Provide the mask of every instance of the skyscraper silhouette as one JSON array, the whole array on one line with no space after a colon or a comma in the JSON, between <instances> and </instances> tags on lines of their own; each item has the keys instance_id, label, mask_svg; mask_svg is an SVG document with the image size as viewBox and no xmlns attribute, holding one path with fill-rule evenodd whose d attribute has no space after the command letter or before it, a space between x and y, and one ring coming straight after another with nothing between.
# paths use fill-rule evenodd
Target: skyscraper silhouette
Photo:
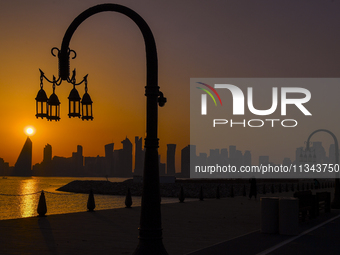
<instances>
[{"instance_id":1,"label":"skyscraper silhouette","mask_svg":"<svg viewBox=\"0 0 340 255\"><path fill-rule=\"evenodd\" d=\"M46 144L48 145L45 145L43 153L43 162L47 163L51 162L52 158L52 146L50 144Z\"/></svg>"},{"instance_id":2,"label":"skyscraper silhouette","mask_svg":"<svg viewBox=\"0 0 340 255\"><path fill-rule=\"evenodd\" d=\"M268 165L269 163L269 156L259 156L259 165L262 165L260 164L264 165Z\"/></svg>"},{"instance_id":3,"label":"skyscraper silhouette","mask_svg":"<svg viewBox=\"0 0 340 255\"><path fill-rule=\"evenodd\" d=\"M295 155L295 164L300 164L302 162L303 164L303 160L304 152L303 154L304 148L302 147L298 147L300 148L296 148ZM302 159L301 157L302 155Z\"/></svg>"},{"instance_id":4,"label":"skyscraper silhouette","mask_svg":"<svg viewBox=\"0 0 340 255\"><path fill-rule=\"evenodd\" d=\"M286 166L290 166L292 163L290 158L285 157L283 160L282 165Z\"/></svg>"},{"instance_id":5,"label":"skyscraper silhouette","mask_svg":"<svg viewBox=\"0 0 340 255\"><path fill-rule=\"evenodd\" d=\"M312 151L314 151L316 155L316 163L322 164L324 163L328 163L328 159L326 155L326 152L323 146L322 147L322 142L316 141L318 142L313 142L312 148L311 146L310 148L310 152L308 152L308 158L311 155L313 155Z\"/></svg>"},{"instance_id":6,"label":"skyscraper silhouette","mask_svg":"<svg viewBox=\"0 0 340 255\"><path fill-rule=\"evenodd\" d=\"M236 146L232 145L230 145L229 148L229 162L232 166L236 165L236 158L234 157L236 157L235 153L236 155Z\"/></svg>"},{"instance_id":7,"label":"skyscraper silhouette","mask_svg":"<svg viewBox=\"0 0 340 255\"><path fill-rule=\"evenodd\" d=\"M4 159L0 158L0 175L3 176L9 175L9 163L4 161Z\"/></svg>"},{"instance_id":8,"label":"skyscraper silhouette","mask_svg":"<svg viewBox=\"0 0 340 255\"><path fill-rule=\"evenodd\" d=\"M251 152L248 150L246 150L243 156L243 164L246 166L251 166L252 164Z\"/></svg>"},{"instance_id":9,"label":"skyscraper silhouette","mask_svg":"<svg viewBox=\"0 0 340 255\"><path fill-rule=\"evenodd\" d=\"M123 145L123 149L118 150L114 150L113 156L114 158L114 168L115 176L120 177L128 177L132 176L132 144L128 138L127 137L121 142Z\"/></svg>"},{"instance_id":10,"label":"skyscraper silhouette","mask_svg":"<svg viewBox=\"0 0 340 255\"><path fill-rule=\"evenodd\" d=\"M28 136L23 147L16 163L15 163L13 175L18 176L32 176L32 142Z\"/></svg>"},{"instance_id":11,"label":"skyscraper silhouette","mask_svg":"<svg viewBox=\"0 0 340 255\"><path fill-rule=\"evenodd\" d=\"M43 160L40 166L40 167L34 169L34 167L33 166L34 171L34 175L52 176L53 175L52 158L52 147L50 144L46 144L43 151ZM37 170L39 171L36 171Z\"/></svg>"},{"instance_id":12,"label":"skyscraper silhouette","mask_svg":"<svg viewBox=\"0 0 340 255\"><path fill-rule=\"evenodd\" d=\"M144 153L142 143L142 137L135 136L135 162L134 175L142 176L143 174L144 157Z\"/></svg>"},{"instance_id":13,"label":"skyscraper silhouette","mask_svg":"<svg viewBox=\"0 0 340 255\"><path fill-rule=\"evenodd\" d=\"M110 144L105 145L105 174L108 176L114 176L114 168L113 170L114 164L113 159L114 143L110 143Z\"/></svg>"},{"instance_id":14,"label":"skyscraper silhouette","mask_svg":"<svg viewBox=\"0 0 340 255\"><path fill-rule=\"evenodd\" d=\"M223 148L221 149L220 158L220 164L223 165L228 165L229 163L228 149L227 148Z\"/></svg>"},{"instance_id":15,"label":"skyscraper silhouette","mask_svg":"<svg viewBox=\"0 0 340 255\"><path fill-rule=\"evenodd\" d=\"M188 145L181 150L181 172L180 177L183 178L190 178L190 160L193 160L193 162L197 162L196 157L196 145ZM194 166L195 165L191 166L194 167Z\"/></svg>"},{"instance_id":16,"label":"skyscraper silhouette","mask_svg":"<svg viewBox=\"0 0 340 255\"><path fill-rule=\"evenodd\" d=\"M167 175L174 176L175 176L175 158L176 144L167 144Z\"/></svg>"},{"instance_id":17,"label":"skyscraper silhouette","mask_svg":"<svg viewBox=\"0 0 340 255\"><path fill-rule=\"evenodd\" d=\"M123 159L122 157L123 163L123 175L126 176L131 176L132 174L132 147L133 147L131 142L126 136L126 139L121 142L123 145Z\"/></svg>"},{"instance_id":18,"label":"skyscraper silhouette","mask_svg":"<svg viewBox=\"0 0 340 255\"><path fill-rule=\"evenodd\" d=\"M77 145L77 152L73 152L72 154L72 158L74 170L73 173L77 176L81 176L83 173L84 160L83 157L83 149L81 145Z\"/></svg>"}]
</instances>

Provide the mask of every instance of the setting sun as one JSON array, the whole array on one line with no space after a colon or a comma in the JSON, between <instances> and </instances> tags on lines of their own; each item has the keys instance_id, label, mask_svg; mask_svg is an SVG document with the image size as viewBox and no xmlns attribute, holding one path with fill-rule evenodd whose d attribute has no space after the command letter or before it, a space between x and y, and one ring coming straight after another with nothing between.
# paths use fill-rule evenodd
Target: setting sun
<instances>
[{"instance_id":1,"label":"setting sun","mask_svg":"<svg viewBox=\"0 0 340 255\"><path fill-rule=\"evenodd\" d=\"M27 128L26 126L24 130L25 132L28 136L29 136L33 135L35 132L35 128L31 126L27 126Z\"/></svg>"}]
</instances>

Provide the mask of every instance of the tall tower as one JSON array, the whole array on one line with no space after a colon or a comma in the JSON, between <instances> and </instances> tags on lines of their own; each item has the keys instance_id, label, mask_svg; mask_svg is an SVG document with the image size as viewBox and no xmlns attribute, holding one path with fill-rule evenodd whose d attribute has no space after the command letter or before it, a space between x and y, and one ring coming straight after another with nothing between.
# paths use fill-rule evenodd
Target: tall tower
<instances>
[{"instance_id":1,"label":"tall tower","mask_svg":"<svg viewBox=\"0 0 340 255\"><path fill-rule=\"evenodd\" d=\"M110 143L110 144L105 145L105 174L108 176L113 176L114 174L114 164L113 155L114 147L114 143Z\"/></svg>"},{"instance_id":2,"label":"tall tower","mask_svg":"<svg viewBox=\"0 0 340 255\"><path fill-rule=\"evenodd\" d=\"M304 160L300 158L300 157L304 155L303 153L303 149L305 148L301 147L298 147L300 148L296 148L295 155L295 163L297 164L301 164L301 160Z\"/></svg>"},{"instance_id":3,"label":"tall tower","mask_svg":"<svg viewBox=\"0 0 340 255\"><path fill-rule=\"evenodd\" d=\"M43 160L39 168L38 169L40 170L34 169L35 173L34 173L35 175L44 176L53 176L54 170L53 172L52 161L52 147L50 144L46 144L43 151Z\"/></svg>"},{"instance_id":4,"label":"tall tower","mask_svg":"<svg viewBox=\"0 0 340 255\"><path fill-rule=\"evenodd\" d=\"M122 157L120 160L122 160L122 169L121 169L123 177L128 177L132 176L132 144L128 138L126 136L126 139L121 142L123 145L122 154L123 152Z\"/></svg>"},{"instance_id":5,"label":"tall tower","mask_svg":"<svg viewBox=\"0 0 340 255\"><path fill-rule=\"evenodd\" d=\"M227 148L222 148L221 150L220 157L221 161L221 165L228 165L229 161L228 150Z\"/></svg>"},{"instance_id":6,"label":"tall tower","mask_svg":"<svg viewBox=\"0 0 340 255\"><path fill-rule=\"evenodd\" d=\"M50 144L46 144L48 145L45 145L43 153L43 162L47 163L50 162L51 162L52 158L52 146Z\"/></svg>"},{"instance_id":7,"label":"tall tower","mask_svg":"<svg viewBox=\"0 0 340 255\"><path fill-rule=\"evenodd\" d=\"M245 166L251 166L252 164L251 152L248 150L246 150L243 157L244 160L243 163Z\"/></svg>"},{"instance_id":8,"label":"tall tower","mask_svg":"<svg viewBox=\"0 0 340 255\"><path fill-rule=\"evenodd\" d=\"M83 157L83 149L81 145L77 145L77 152L73 152L72 155L73 169L71 175L77 176L81 176L84 174L83 171L84 162Z\"/></svg>"},{"instance_id":9,"label":"tall tower","mask_svg":"<svg viewBox=\"0 0 340 255\"><path fill-rule=\"evenodd\" d=\"M32 176L32 142L28 136L16 163L15 164L14 169L14 173L12 173L16 176Z\"/></svg>"},{"instance_id":10,"label":"tall tower","mask_svg":"<svg viewBox=\"0 0 340 255\"><path fill-rule=\"evenodd\" d=\"M194 167L194 163L192 166L190 164L191 161L197 163L196 156L196 145L188 145L181 150L181 178L190 178L190 167L193 167Z\"/></svg>"},{"instance_id":11,"label":"tall tower","mask_svg":"<svg viewBox=\"0 0 340 255\"><path fill-rule=\"evenodd\" d=\"M236 155L236 146L232 145L230 145L229 148L229 162L232 166L236 165L236 158L234 157L236 157L235 153Z\"/></svg>"},{"instance_id":12,"label":"tall tower","mask_svg":"<svg viewBox=\"0 0 340 255\"><path fill-rule=\"evenodd\" d=\"M144 152L142 148L142 137L135 136L135 162L134 175L142 176L143 174L144 156Z\"/></svg>"},{"instance_id":13,"label":"tall tower","mask_svg":"<svg viewBox=\"0 0 340 255\"><path fill-rule=\"evenodd\" d=\"M326 152L323 146L322 147L322 142L313 142L313 146L311 147L311 151L315 150L316 158L316 163L328 163L328 160L326 156ZM307 153L307 156L309 156L309 153Z\"/></svg>"},{"instance_id":14,"label":"tall tower","mask_svg":"<svg viewBox=\"0 0 340 255\"><path fill-rule=\"evenodd\" d=\"M175 158L176 144L167 144L167 175L174 176L175 176Z\"/></svg>"}]
</instances>

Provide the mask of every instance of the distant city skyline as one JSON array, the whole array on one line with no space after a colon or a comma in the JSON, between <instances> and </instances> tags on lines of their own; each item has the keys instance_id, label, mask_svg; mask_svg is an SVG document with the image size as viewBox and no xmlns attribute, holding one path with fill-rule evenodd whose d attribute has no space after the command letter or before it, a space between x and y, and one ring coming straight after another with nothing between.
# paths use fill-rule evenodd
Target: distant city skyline
<instances>
[{"instance_id":1,"label":"distant city skyline","mask_svg":"<svg viewBox=\"0 0 340 255\"><path fill-rule=\"evenodd\" d=\"M81 12L99 2L95 0L45 1L40 0L28 1L0 1L0 29L2 33L0 40L1 61L0 76L0 115L2 119L0 155L13 166L25 140L24 127L31 124L37 130L32 138L32 164L41 162L43 158L41 151L47 143L52 144L55 155L69 157L78 144L82 144L85 156L97 155L104 156L103 144L118 143L128 136L145 136L145 54L142 36L136 26L120 15L102 14L83 25L75 34L70 48L77 52L77 58L71 62L71 70L76 67L79 80L88 73L88 89L92 99L94 120L89 122L67 118L67 98L72 87L63 84L55 89L61 103L61 120L57 124L35 118L35 98L39 89L39 67L50 78L58 72L57 59L50 54L52 47L60 47L62 37L71 21ZM150 1L118 0L114 2L125 5L140 14L148 23L154 34L159 55L159 87L168 100L166 106L159 109L159 151L162 159L166 158L167 144L176 144L178 149L190 145L189 79L198 77L340 77L338 42L340 36L338 32L340 1L265 1L261 4L247 0L214 1L208 4L197 1ZM327 128L339 136L335 123L337 118L326 115L325 120L316 128ZM339 108L336 101L322 98L319 105L327 103L335 114ZM240 142L229 141L242 150L252 150L240 137ZM301 142L305 141L312 128L300 132ZM52 87L44 83L44 89L49 96L52 92ZM177 149L175 157L178 169L181 152ZM316 139L326 144L328 140L320 135ZM283 144L277 143L277 148L282 148ZM318 109L310 109L313 114ZM80 96L85 92L79 89ZM284 157L293 157L293 153ZM261 155L270 154L264 151Z\"/></svg>"},{"instance_id":2,"label":"distant city skyline","mask_svg":"<svg viewBox=\"0 0 340 255\"><path fill-rule=\"evenodd\" d=\"M10 166L4 159L0 158L0 175L19 176L80 176L123 177L142 176L144 167L144 154L143 141L142 137L135 136L135 146L127 137L122 141L123 149L114 149L114 143L104 145L105 152L105 156L83 156L83 147L77 144L77 151L72 153L72 157L53 155L52 145L46 144L43 150L43 160L39 163L32 165L32 142L29 136L28 136L24 145L14 166ZM189 178L189 168L183 170L183 173L176 171L175 156L176 144L169 144L167 154L166 163L162 163L160 154L159 156L160 176L173 176ZM182 156L181 160L189 162L189 158ZM184 165L181 161L178 165Z\"/></svg>"},{"instance_id":3,"label":"distant city skyline","mask_svg":"<svg viewBox=\"0 0 340 255\"><path fill-rule=\"evenodd\" d=\"M0 158L0 175L31 176L95 176L122 177L143 176L143 170L144 153L143 144L143 138L135 135L135 145L126 137L121 143L124 148L115 150L114 143L104 145L105 156L83 156L83 147L77 144L77 151L72 153L71 157L53 155L52 145L46 144L43 150L43 159L40 163L32 164L32 142L29 136L28 136L14 166L10 166L4 159ZM256 165L253 160L251 150L239 151L236 145L231 145L227 148L214 149L210 149L208 153L196 151L196 145L189 145L179 150L181 156L179 162L176 162L176 144L167 144L167 156L164 160L159 156L160 176L173 176L185 178L189 178L190 174L190 157L194 157L200 165L212 165L216 164L223 165L234 165L238 167L242 165ZM301 163L301 158L312 157L315 163L335 163L335 148L334 144L329 145L328 154L320 141L310 143L310 150L306 152L304 147L299 147L295 149L295 158L283 157L282 162L272 162L269 155L263 155L258 157L258 164L282 165L297 164Z\"/></svg>"}]
</instances>

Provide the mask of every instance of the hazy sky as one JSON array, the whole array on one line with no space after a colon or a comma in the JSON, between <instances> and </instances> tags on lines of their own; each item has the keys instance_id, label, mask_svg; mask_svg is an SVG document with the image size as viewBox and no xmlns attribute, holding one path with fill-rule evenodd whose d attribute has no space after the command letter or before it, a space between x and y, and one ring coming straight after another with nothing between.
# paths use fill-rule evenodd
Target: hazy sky
<instances>
[{"instance_id":1,"label":"hazy sky","mask_svg":"<svg viewBox=\"0 0 340 255\"><path fill-rule=\"evenodd\" d=\"M72 38L70 47L77 52L77 58L71 61L71 69L76 68L79 82L84 75L89 74L88 80L89 92L93 101L94 121L88 122L68 118L68 95L72 86L66 83L55 89L61 103L61 119L58 123L35 118L35 98L39 88L39 67L50 78L57 73L57 59L50 54L51 47L59 47L65 31L74 18L87 8L103 2L90 0L29 0L0 1L0 114L2 123L0 135L0 156L13 166L27 137L23 131L25 126L32 125L37 129L33 138L33 163L41 162L44 144L52 144L53 155L69 157L79 143L83 146L84 156L104 155L104 144L115 142L115 149L121 148L121 142L126 136L134 143L134 135L145 136L145 56L143 39L137 27L132 21L120 14L108 12L95 15L82 24ZM180 149L189 144L189 92L190 78L239 77L339 77L340 46L340 0L257 0L199 1L195 0L173 1L140 0L136 1L105 1L126 5L141 15L149 25L154 34L158 50L159 66L159 86L169 102L159 110L159 130L161 161L166 161L166 143L178 143L176 161L178 168L180 161ZM45 83L44 88L49 96L52 90L50 84ZM333 118L338 118L337 109L333 109ZM326 143L332 140L324 140L323 136L317 136ZM84 87L80 87L79 92L82 97ZM306 130L306 137L314 130ZM338 136L339 130L331 130Z\"/></svg>"}]
</instances>

